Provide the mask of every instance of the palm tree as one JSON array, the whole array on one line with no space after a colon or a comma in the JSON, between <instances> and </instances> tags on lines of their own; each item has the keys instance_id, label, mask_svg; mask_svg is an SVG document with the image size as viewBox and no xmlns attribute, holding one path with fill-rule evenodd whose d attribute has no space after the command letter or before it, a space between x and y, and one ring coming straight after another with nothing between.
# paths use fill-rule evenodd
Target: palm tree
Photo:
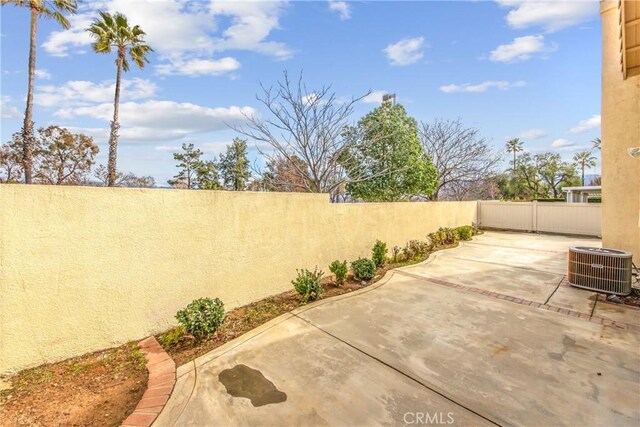
<instances>
[{"instance_id":1,"label":"palm tree","mask_svg":"<svg viewBox=\"0 0 640 427\"><path fill-rule=\"evenodd\" d=\"M585 170L596 166L596 157L593 156L591 151L583 151L575 154L573 158L574 162L581 168L581 180L583 187L585 184L584 178L585 174Z\"/></svg>"},{"instance_id":2,"label":"palm tree","mask_svg":"<svg viewBox=\"0 0 640 427\"><path fill-rule=\"evenodd\" d=\"M593 145L592 144L593 149L601 150L601 139L600 137L596 137L591 141Z\"/></svg>"},{"instance_id":3,"label":"palm tree","mask_svg":"<svg viewBox=\"0 0 640 427\"><path fill-rule=\"evenodd\" d=\"M36 51L37 19L41 17L53 19L66 29L69 27L69 23L63 12L75 14L77 10L77 0L1 0L2 5L12 4L18 7L22 7L30 9L31 18L30 23L30 43L28 67L28 87L26 107L22 132L23 136L23 147L22 159L25 183L32 184L32 149L35 139L33 127L34 127L33 116L33 98L35 71Z\"/></svg>"},{"instance_id":4,"label":"palm tree","mask_svg":"<svg viewBox=\"0 0 640 427\"><path fill-rule=\"evenodd\" d=\"M523 142L518 139L520 138L516 138L509 140L506 144L506 151L509 153L513 153L513 175L515 175L516 165L516 159L517 153L523 151Z\"/></svg>"},{"instance_id":5,"label":"palm tree","mask_svg":"<svg viewBox=\"0 0 640 427\"><path fill-rule=\"evenodd\" d=\"M148 63L147 54L153 50L144 41L145 32L137 25L130 27L126 16L120 13L112 14L100 11L100 18L96 18L87 31L96 39L91 48L97 53L111 53L113 47L117 52L116 63L117 70L114 103L114 113L110 131L107 182L107 186L116 186L116 166L118 134L119 125L118 121L121 77L122 71L127 72L130 68L127 53L133 62L137 64L139 68L143 68L145 63Z\"/></svg>"}]
</instances>

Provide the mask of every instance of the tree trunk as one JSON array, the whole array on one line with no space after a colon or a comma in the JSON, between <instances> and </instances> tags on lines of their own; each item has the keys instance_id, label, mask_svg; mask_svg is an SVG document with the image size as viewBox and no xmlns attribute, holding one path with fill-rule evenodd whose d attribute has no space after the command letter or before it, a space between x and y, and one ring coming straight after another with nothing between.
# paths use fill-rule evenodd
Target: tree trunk
<instances>
[{"instance_id":1,"label":"tree trunk","mask_svg":"<svg viewBox=\"0 0 640 427\"><path fill-rule=\"evenodd\" d=\"M111 187L116 186L116 171L117 149L119 124L118 121L121 77L124 57L124 48L119 48L118 52L116 84L115 91L113 120L111 123L111 127L109 143L108 171L107 180L107 186Z\"/></svg>"},{"instance_id":2,"label":"tree trunk","mask_svg":"<svg viewBox=\"0 0 640 427\"><path fill-rule=\"evenodd\" d=\"M37 20L38 16L38 11L36 7L31 7L30 40L30 44L28 70L28 87L27 100L23 128L23 164L25 184L32 184L32 148L34 145L34 126L32 114L33 104L34 79L35 75L36 49Z\"/></svg>"},{"instance_id":3,"label":"tree trunk","mask_svg":"<svg viewBox=\"0 0 640 427\"><path fill-rule=\"evenodd\" d=\"M582 179L581 177L582 186L586 185L585 184L584 173L584 166L583 164L581 171L581 175Z\"/></svg>"},{"instance_id":4,"label":"tree trunk","mask_svg":"<svg viewBox=\"0 0 640 427\"><path fill-rule=\"evenodd\" d=\"M513 175L515 178L516 168L516 151L514 150L513 167Z\"/></svg>"}]
</instances>

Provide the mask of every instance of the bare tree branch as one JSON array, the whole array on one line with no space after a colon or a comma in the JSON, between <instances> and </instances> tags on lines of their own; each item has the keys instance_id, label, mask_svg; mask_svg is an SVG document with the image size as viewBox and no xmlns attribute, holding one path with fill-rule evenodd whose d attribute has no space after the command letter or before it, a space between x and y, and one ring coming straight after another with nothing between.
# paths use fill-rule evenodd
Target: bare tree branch
<instances>
[{"instance_id":1,"label":"bare tree branch","mask_svg":"<svg viewBox=\"0 0 640 427\"><path fill-rule=\"evenodd\" d=\"M296 82L291 81L288 74L284 72L283 79L274 86L268 88L261 84L261 92L256 97L269 113L266 119L245 115L248 124L244 126L232 126L233 129L257 143L258 150L268 163L274 165L284 162L290 173L284 174L277 179L296 178L289 182L281 182L276 185L281 188L289 187L308 192L331 193L333 198L334 194L346 182L347 178L339 161L355 140L343 137L343 131L353 111L354 104L370 93L346 100L339 99L329 86L324 86L316 90L309 90L304 83L302 72ZM261 143L267 145L271 150L260 149Z\"/></svg>"},{"instance_id":2,"label":"bare tree branch","mask_svg":"<svg viewBox=\"0 0 640 427\"><path fill-rule=\"evenodd\" d=\"M478 129L465 127L460 119L455 120L436 120L431 124L422 122L419 133L422 145L431 158L438 171L439 183L431 199L443 199L463 200L477 197L483 193L480 188L488 185L487 180L493 175L501 157L490 148ZM485 189L491 194L489 186Z\"/></svg>"}]
</instances>

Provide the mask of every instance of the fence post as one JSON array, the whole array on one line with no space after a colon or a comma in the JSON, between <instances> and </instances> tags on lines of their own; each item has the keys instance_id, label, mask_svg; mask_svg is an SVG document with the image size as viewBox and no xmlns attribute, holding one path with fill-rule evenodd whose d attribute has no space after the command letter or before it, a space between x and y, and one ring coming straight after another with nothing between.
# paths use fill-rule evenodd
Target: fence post
<instances>
[{"instance_id":1,"label":"fence post","mask_svg":"<svg viewBox=\"0 0 640 427\"><path fill-rule=\"evenodd\" d=\"M538 229L537 228L537 201L533 200L535 201L532 201L532 226L533 230L531 230L535 233L537 233Z\"/></svg>"}]
</instances>

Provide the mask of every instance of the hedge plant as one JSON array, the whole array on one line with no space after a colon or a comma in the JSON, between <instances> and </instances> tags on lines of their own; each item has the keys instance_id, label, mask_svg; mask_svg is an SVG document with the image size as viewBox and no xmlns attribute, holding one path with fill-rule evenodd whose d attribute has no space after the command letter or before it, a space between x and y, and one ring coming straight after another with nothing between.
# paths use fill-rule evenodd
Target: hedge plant
<instances>
[{"instance_id":1,"label":"hedge plant","mask_svg":"<svg viewBox=\"0 0 640 427\"><path fill-rule=\"evenodd\" d=\"M201 339L209 336L215 332L223 323L225 319L224 303L218 298L213 299L209 298L199 298L190 303L186 308L177 312L176 318L183 328L197 339Z\"/></svg>"},{"instance_id":2,"label":"hedge plant","mask_svg":"<svg viewBox=\"0 0 640 427\"><path fill-rule=\"evenodd\" d=\"M313 301L320 297L322 290L320 279L321 279L324 273L322 271L318 271L316 266L313 272L307 269L301 270L297 270L297 277L292 282L295 290L302 298L303 302Z\"/></svg>"},{"instance_id":3,"label":"hedge plant","mask_svg":"<svg viewBox=\"0 0 640 427\"><path fill-rule=\"evenodd\" d=\"M468 225L464 225L464 226L457 227L456 230L458 236L460 240L466 241L471 240L473 235L474 235L474 230L472 226Z\"/></svg>"},{"instance_id":4,"label":"hedge plant","mask_svg":"<svg viewBox=\"0 0 640 427\"><path fill-rule=\"evenodd\" d=\"M330 267L330 271L335 275L335 281L337 285L342 285L347 277L348 272L348 268L347 261L340 262L339 260L336 260L331 263Z\"/></svg>"},{"instance_id":5,"label":"hedge plant","mask_svg":"<svg viewBox=\"0 0 640 427\"><path fill-rule=\"evenodd\" d=\"M359 258L351 263L352 269L354 273L355 278L359 280L363 280L368 281L375 277L377 271L375 263L371 260L367 258Z\"/></svg>"},{"instance_id":6,"label":"hedge plant","mask_svg":"<svg viewBox=\"0 0 640 427\"><path fill-rule=\"evenodd\" d=\"M372 261L375 263L376 267L383 265L386 259L387 253L387 244L377 239L372 249Z\"/></svg>"}]
</instances>

